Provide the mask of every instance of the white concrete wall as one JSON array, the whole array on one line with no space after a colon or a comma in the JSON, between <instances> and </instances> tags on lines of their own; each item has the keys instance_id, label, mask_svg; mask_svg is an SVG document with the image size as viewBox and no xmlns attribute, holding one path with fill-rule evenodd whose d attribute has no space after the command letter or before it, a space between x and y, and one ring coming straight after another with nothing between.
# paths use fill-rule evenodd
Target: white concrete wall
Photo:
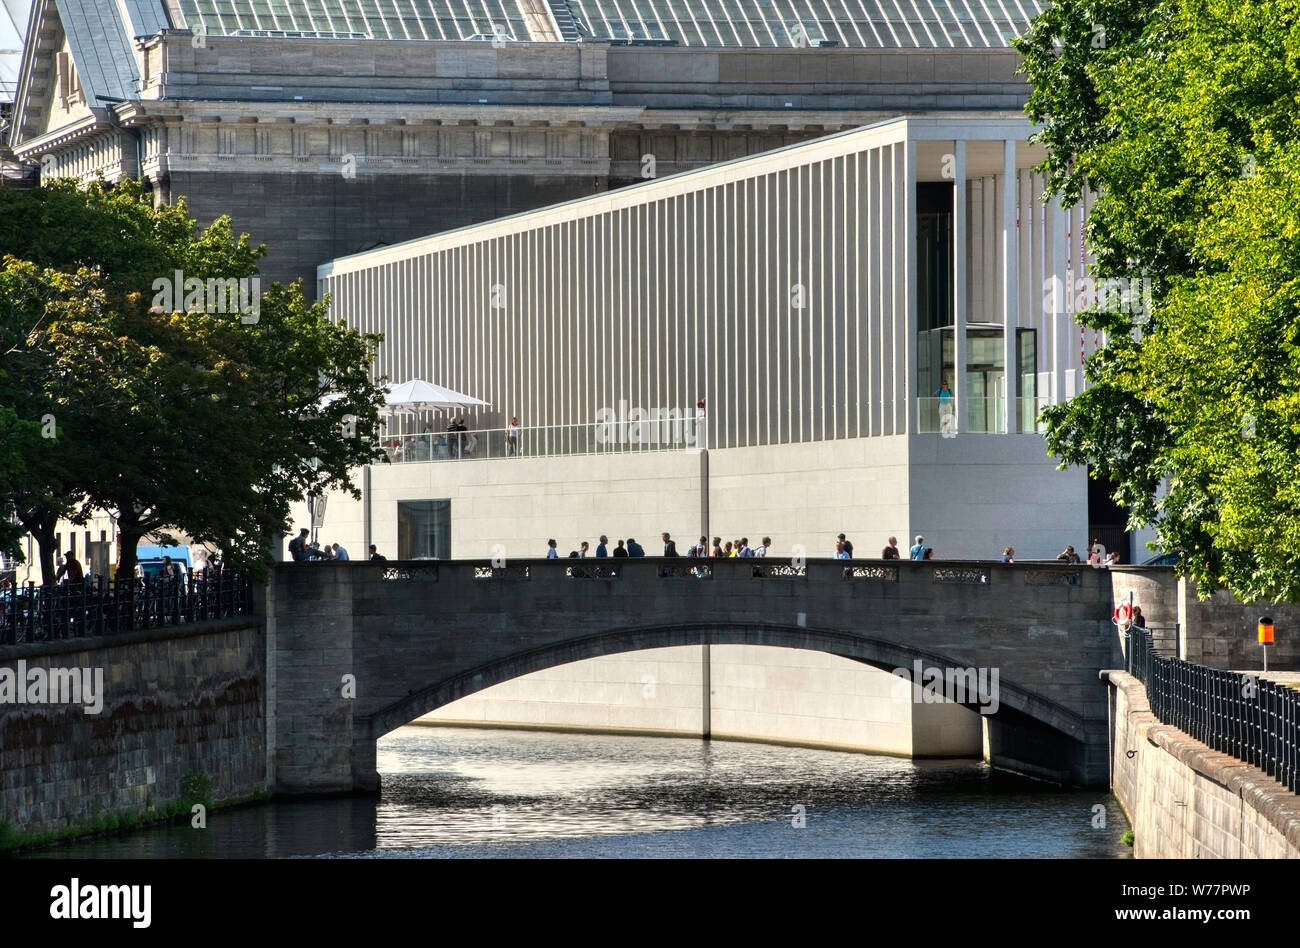
<instances>
[{"instance_id":1,"label":"white concrete wall","mask_svg":"<svg viewBox=\"0 0 1300 948\"><path fill-rule=\"evenodd\" d=\"M899 436L710 451L710 530L725 540L747 536L754 546L766 535L773 539L773 554L791 556L794 545L803 545L808 556L832 556L837 534L844 532L854 543L856 557L878 557L891 532L902 541L908 524L908 438Z\"/></svg>"},{"instance_id":2,"label":"white concrete wall","mask_svg":"<svg viewBox=\"0 0 1300 948\"><path fill-rule=\"evenodd\" d=\"M793 649L737 645L711 647L710 732L714 738L770 741L914 756L977 756L982 752L980 716L955 704L912 704L910 686L898 691L899 678L838 656ZM427 723L546 727L697 735L703 733L702 646L658 649L586 660L528 675L463 698L419 719Z\"/></svg>"},{"instance_id":3,"label":"white concrete wall","mask_svg":"<svg viewBox=\"0 0 1300 948\"><path fill-rule=\"evenodd\" d=\"M1047 456L1041 435L991 435L971 433L949 438L938 436L915 436L909 445L910 521L907 528L898 532L901 547L910 546L916 533L924 536L926 545L934 548L936 559L998 559L1008 544L1016 550L1016 560L1052 559L1069 544L1082 551L1088 544L1086 472L1081 468L1056 471L1057 460Z\"/></svg>"},{"instance_id":4,"label":"white concrete wall","mask_svg":"<svg viewBox=\"0 0 1300 948\"><path fill-rule=\"evenodd\" d=\"M398 556L397 504L399 500L451 499L452 524L451 552L454 558L489 558L494 544L504 545L507 557L544 557L548 538L556 537L562 557L586 538L594 549L602 530L614 541L635 536L651 556L663 552L659 534L668 529L685 549L699 533L699 455L682 452L649 452L637 455L596 455L376 465L372 467L372 541L390 560ZM320 542L340 542L354 558L363 558L363 503L341 494L330 495ZM294 508L295 524L309 526L309 519L304 503Z\"/></svg>"},{"instance_id":5,"label":"white concrete wall","mask_svg":"<svg viewBox=\"0 0 1300 948\"><path fill-rule=\"evenodd\" d=\"M954 704L913 704L911 698L913 689L887 673L835 655L794 649L737 645L712 648L712 689L711 728L713 737L769 740L918 756L977 756L981 751L980 716Z\"/></svg>"},{"instance_id":6,"label":"white concrete wall","mask_svg":"<svg viewBox=\"0 0 1300 948\"><path fill-rule=\"evenodd\" d=\"M710 533L726 540L748 535L753 545L771 535L775 554L789 556L797 543L811 556L830 556L839 531L852 538L858 558L877 557L891 534L905 551L918 531L941 559L995 559L1011 544L1021 559L1052 558L1069 543L1082 550L1087 544L1086 474L1081 470L1057 471L1039 436L967 434L948 439L933 435L841 440L709 451ZM372 540L389 559L397 556L397 500L451 499L453 557L488 558L495 543L505 546L507 557L544 557L547 538L556 537L562 557L586 538L594 548L601 531L614 540L635 536L650 556L661 553L660 532L669 530L683 552L701 534L699 454L666 452L379 465L372 467ZM362 558L362 504L338 493L329 498L321 542L341 542L355 558ZM309 524L305 504L293 510L296 524Z\"/></svg>"},{"instance_id":7,"label":"white concrete wall","mask_svg":"<svg viewBox=\"0 0 1300 948\"><path fill-rule=\"evenodd\" d=\"M427 722L485 725L537 726L558 729L603 730L607 729L673 734L700 734L702 730L702 646L653 649L577 662L533 673L462 698L420 719Z\"/></svg>"}]
</instances>

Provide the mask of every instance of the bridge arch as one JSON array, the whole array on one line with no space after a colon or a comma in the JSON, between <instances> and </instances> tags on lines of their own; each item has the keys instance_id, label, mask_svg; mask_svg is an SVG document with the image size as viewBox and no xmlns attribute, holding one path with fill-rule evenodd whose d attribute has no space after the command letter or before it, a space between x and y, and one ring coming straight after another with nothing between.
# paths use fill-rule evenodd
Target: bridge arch
<instances>
[{"instance_id":1,"label":"bridge arch","mask_svg":"<svg viewBox=\"0 0 1300 948\"><path fill-rule=\"evenodd\" d=\"M845 658L888 672L900 667L911 669L918 659L926 669L968 668L969 663L949 656L840 629L806 627L750 622L696 622L616 627L604 631L518 651L411 690L407 696L363 718L358 736L371 742L427 713L454 701L527 674L591 658L667 647L697 645L757 645L819 651ZM1087 740L1085 721L1080 714L999 674L997 711L989 717L1011 714L1081 743Z\"/></svg>"},{"instance_id":2,"label":"bridge arch","mask_svg":"<svg viewBox=\"0 0 1300 948\"><path fill-rule=\"evenodd\" d=\"M452 701L522 675L589 658L668 647L707 644L772 646L824 652L888 671L920 661L924 669L998 669L998 711L982 716L987 756L994 765L1063 783L1101 787L1108 778L1109 707L1098 671L1123 662L1110 617L1113 601L1110 577L1077 568L972 562L846 567L836 561L755 565L722 559L698 567L638 558L620 564L614 576L577 576L566 561L531 560L506 567L475 561L278 569L268 596L268 647L274 667L274 784L281 793L377 789L376 744L378 737ZM350 695L339 688L340 679L358 686Z\"/></svg>"}]
</instances>

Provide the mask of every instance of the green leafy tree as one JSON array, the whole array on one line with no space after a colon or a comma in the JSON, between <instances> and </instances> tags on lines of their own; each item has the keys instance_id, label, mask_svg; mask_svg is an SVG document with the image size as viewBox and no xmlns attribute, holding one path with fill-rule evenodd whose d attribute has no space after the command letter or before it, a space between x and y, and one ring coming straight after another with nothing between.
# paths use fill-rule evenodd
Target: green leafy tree
<instances>
[{"instance_id":1,"label":"green leafy tree","mask_svg":"<svg viewBox=\"0 0 1300 948\"><path fill-rule=\"evenodd\" d=\"M7 509L36 540L43 579L50 582L54 576L55 534L59 519L73 516L77 496L73 471L96 461L95 448L60 424L54 393L58 384L51 355L35 342L46 322L95 303L94 275L83 270L73 276L9 256L0 261L0 436L0 485ZM10 527L7 519L1 541L9 552L20 553L20 530Z\"/></svg>"},{"instance_id":2,"label":"green leafy tree","mask_svg":"<svg viewBox=\"0 0 1300 948\"><path fill-rule=\"evenodd\" d=\"M255 313L214 306L206 293L193 310L187 293L159 294L157 282L181 279L253 280L262 248L250 247L246 234L236 239L225 217L201 231L182 205L154 208L133 182L114 189L94 185L84 191L63 185L0 199L0 250L27 253L27 260L11 260L9 289L0 283L0 314L8 302L11 327L25 326L21 359L5 359L6 384L0 404L17 403L19 418L33 410L17 393L27 391L58 420L59 436L48 445L40 468L26 463L24 475L11 479L11 496L37 499L30 522L39 525L70 512L75 521L101 508L115 515L121 540L120 575L134 571L136 544L147 535L169 540L173 530L222 549L229 563L257 576L263 570L268 544L287 530L289 505L309 491L340 489L359 495L350 471L383 455L373 438L384 393L368 376L380 337L329 322L324 302L308 305L299 286L269 288ZM340 396L325 404L326 391Z\"/></svg>"},{"instance_id":3,"label":"green leafy tree","mask_svg":"<svg viewBox=\"0 0 1300 948\"><path fill-rule=\"evenodd\" d=\"M1045 411L1049 449L1066 464L1089 464L1131 511L1131 526L1154 522L1161 547L1182 551L1182 568L1205 593L1222 586L1244 599L1300 600L1300 413L1297 402L1300 330L1300 200L1300 3L1202 0L1150 4L1064 1L1048 9L1017 44L1033 88L1027 109L1048 149L1049 188L1073 203L1087 186L1097 193L1087 232L1102 277L1150 278L1154 304L1146 314L1096 311L1079 317L1084 324L1107 332L1107 342L1086 367L1091 386L1078 397Z\"/></svg>"}]
</instances>

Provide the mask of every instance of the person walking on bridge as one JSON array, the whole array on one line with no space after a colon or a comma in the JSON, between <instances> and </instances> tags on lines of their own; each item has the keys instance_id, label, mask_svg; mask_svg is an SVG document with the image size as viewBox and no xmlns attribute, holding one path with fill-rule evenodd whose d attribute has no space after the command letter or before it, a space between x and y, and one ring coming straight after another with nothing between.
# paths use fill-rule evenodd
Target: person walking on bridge
<instances>
[{"instance_id":1,"label":"person walking on bridge","mask_svg":"<svg viewBox=\"0 0 1300 948\"><path fill-rule=\"evenodd\" d=\"M914 561L919 561L923 559L925 554L924 537L921 535L917 535L913 546L909 549L910 558Z\"/></svg>"}]
</instances>

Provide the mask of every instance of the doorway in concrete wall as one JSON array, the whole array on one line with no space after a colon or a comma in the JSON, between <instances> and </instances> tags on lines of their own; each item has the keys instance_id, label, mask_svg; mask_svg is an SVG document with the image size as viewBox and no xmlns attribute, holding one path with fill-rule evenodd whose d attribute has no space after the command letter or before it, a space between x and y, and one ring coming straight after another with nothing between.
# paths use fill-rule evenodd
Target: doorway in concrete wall
<instances>
[{"instance_id":1,"label":"doorway in concrete wall","mask_svg":"<svg viewBox=\"0 0 1300 948\"><path fill-rule=\"evenodd\" d=\"M1088 491L1088 545L1095 539L1110 553L1119 552L1121 564L1132 564L1131 535L1127 529L1128 511L1111 498L1111 486L1109 482L1092 478L1093 470L1089 466Z\"/></svg>"}]
</instances>

